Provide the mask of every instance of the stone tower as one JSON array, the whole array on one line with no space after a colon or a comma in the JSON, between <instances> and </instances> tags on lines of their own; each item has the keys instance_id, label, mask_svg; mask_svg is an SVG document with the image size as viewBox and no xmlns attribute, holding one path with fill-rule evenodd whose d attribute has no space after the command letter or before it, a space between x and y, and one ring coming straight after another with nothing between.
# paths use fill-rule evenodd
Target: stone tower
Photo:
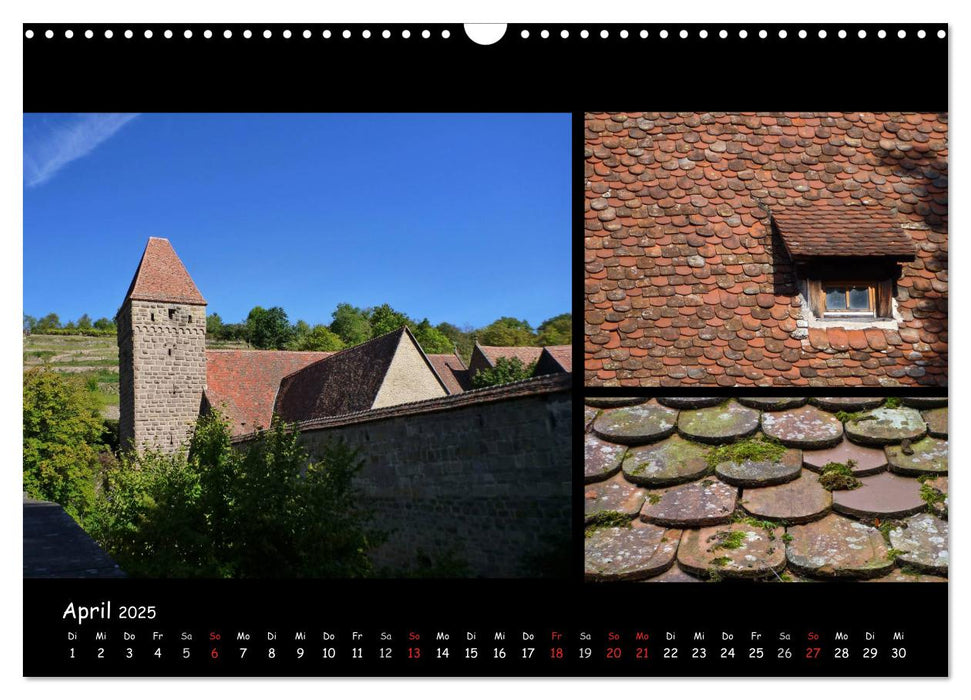
<instances>
[{"instance_id":1,"label":"stone tower","mask_svg":"<svg viewBox=\"0 0 971 700\"><path fill-rule=\"evenodd\" d=\"M125 299L117 315L120 383L120 439L122 447L133 446L137 449L156 448L168 452L176 451L186 439L199 413L206 382L205 330L206 326L206 302L167 239L152 237L148 242Z\"/></svg>"}]
</instances>

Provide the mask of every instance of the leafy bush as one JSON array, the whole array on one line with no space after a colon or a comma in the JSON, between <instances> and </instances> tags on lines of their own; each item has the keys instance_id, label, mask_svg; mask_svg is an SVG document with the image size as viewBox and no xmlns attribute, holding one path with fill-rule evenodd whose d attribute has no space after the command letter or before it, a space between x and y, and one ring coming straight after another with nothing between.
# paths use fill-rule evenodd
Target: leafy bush
<instances>
[{"instance_id":1,"label":"leafy bush","mask_svg":"<svg viewBox=\"0 0 971 700\"><path fill-rule=\"evenodd\" d=\"M81 380L43 368L34 368L24 373L23 435L23 487L28 496L60 503L68 513L77 519L83 517L94 497L94 477L98 467L98 447L101 443L103 426L96 402Z\"/></svg>"},{"instance_id":2,"label":"leafy bush","mask_svg":"<svg viewBox=\"0 0 971 700\"><path fill-rule=\"evenodd\" d=\"M85 526L130 575L158 577L359 577L371 573L367 550L379 543L380 535L370 530L371 513L362 508L351 481L361 465L355 453L340 443L326 446L319 461L309 462L296 433L278 422L244 449L233 448L227 423L216 414L199 419L188 449L173 455L152 452L124 455L116 467L106 470L104 485Z\"/></svg>"},{"instance_id":3,"label":"leafy bush","mask_svg":"<svg viewBox=\"0 0 971 700\"><path fill-rule=\"evenodd\" d=\"M494 386L522 380L531 377L535 368L535 362L526 365L518 358L499 357L496 362L495 367L477 371L472 378L472 386L476 389L490 386Z\"/></svg>"}]
</instances>

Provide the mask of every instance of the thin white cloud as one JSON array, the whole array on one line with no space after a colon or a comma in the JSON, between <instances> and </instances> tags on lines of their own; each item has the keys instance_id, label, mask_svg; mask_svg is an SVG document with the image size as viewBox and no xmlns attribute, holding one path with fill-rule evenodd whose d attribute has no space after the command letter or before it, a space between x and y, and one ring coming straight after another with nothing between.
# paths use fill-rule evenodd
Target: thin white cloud
<instances>
[{"instance_id":1,"label":"thin white cloud","mask_svg":"<svg viewBox=\"0 0 971 700\"><path fill-rule=\"evenodd\" d=\"M33 133L29 141L25 132L24 147L24 180L27 187L34 187L45 183L69 163L85 156L111 137L130 121L139 115L122 113L108 113L106 114L82 114L58 124L40 127L40 133Z\"/></svg>"}]
</instances>

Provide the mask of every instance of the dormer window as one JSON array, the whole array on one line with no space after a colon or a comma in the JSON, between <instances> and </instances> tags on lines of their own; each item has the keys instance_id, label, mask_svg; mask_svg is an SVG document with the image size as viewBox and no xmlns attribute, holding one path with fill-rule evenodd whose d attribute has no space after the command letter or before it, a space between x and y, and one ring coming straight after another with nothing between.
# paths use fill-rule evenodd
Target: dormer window
<instances>
[{"instance_id":1,"label":"dormer window","mask_svg":"<svg viewBox=\"0 0 971 700\"><path fill-rule=\"evenodd\" d=\"M772 221L794 266L797 284L804 295L813 318L817 321L839 323L892 320L895 283L901 273L900 262L913 260L916 252L913 242L897 222L893 212L876 205L838 203L820 202L799 206L775 206L770 210Z\"/></svg>"}]
</instances>

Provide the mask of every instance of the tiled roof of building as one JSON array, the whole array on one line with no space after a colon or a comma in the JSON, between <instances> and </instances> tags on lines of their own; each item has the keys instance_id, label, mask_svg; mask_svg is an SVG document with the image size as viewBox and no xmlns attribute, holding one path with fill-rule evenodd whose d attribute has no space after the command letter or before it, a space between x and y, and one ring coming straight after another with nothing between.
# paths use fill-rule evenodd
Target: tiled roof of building
<instances>
[{"instance_id":1,"label":"tiled roof of building","mask_svg":"<svg viewBox=\"0 0 971 700\"><path fill-rule=\"evenodd\" d=\"M562 346L547 346L543 348L536 365L534 374L538 376L540 375L560 372L567 373L572 373L572 345L564 345Z\"/></svg>"},{"instance_id":2,"label":"tiled roof of building","mask_svg":"<svg viewBox=\"0 0 971 700\"><path fill-rule=\"evenodd\" d=\"M456 394L468 390L471 386L469 381L468 370L460 358L454 354L426 354L428 359L441 379L445 384L450 394Z\"/></svg>"},{"instance_id":3,"label":"tiled roof of building","mask_svg":"<svg viewBox=\"0 0 971 700\"><path fill-rule=\"evenodd\" d=\"M164 238L150 237L132 282L126 295L126 299L191 304L207 304L195 285L169 241Z\"/></svg>"},{"instance_id":4,"label":"tiled roof of building","mask_svg":"<svg viewBox=\"0 0 971 700\"><path fill-rule=\"evenodd\" d=\"M855 201L836 200L809 203L799 206L776 206L770 212L792 260L820 257L888 257L911 260L916 256L914 244L891 212L878 205L861 205Z\"/></svg>"},{"instance_id":5,"label":"tiled roof of building","mask_svg":"<svg viewBox=\"0 0 971 700\"><path fill-rule=\"evenodd\" d=\"M273 410L288 422L299 422L371 409L402 339L406 335L420 349L412 334L405 326L397 330L336 353L325 359L309 365L282 379ZM443 389L448 390L443 381Z\"/></svg>"},{"instance_id":6,"label":"tiled roof of building","mask_svg":"<svg viewBox=\"0 0 971 700\"><path fill-rule=\"evenodd\" d=\"M945 385L947 356L947 254L948 122L946 114L856 113L731 114L721 113L602 113L585 115L585 385L605 386L708 385ZM899 324L863 329L847 325L807 328L791 259L780 236L773 234L765 208L774 214L802 205L810 212L857 202L889 212L913 243L916 258L903 264L895 295Z\"/></svg>"},{"instance_id":7,"label":"tiled roof of building","mask_svg":"<svg viewBox=\"0 0 971 700\"><path fill-rule=\"evenodd\" d=\"M207 378L206 398L211 406L223 412L230 421L234 435L251 432L261 427L269 427L272 419L274 401L282 379L312 363L333 355L333 352L307 352L264 350L206 350Z\"/></svg>"},{"instance_id":8,"label":"tiled roof of building","mask_svg":"<svg viewBox=\"0 0 971 700\"><path fill-rule=\"evenodd\" d=\"M38 501L23 494L23 578L120 578L126 575L119 567L59 504L45 501Z\"/></svg>"},{"instance_id":9,"label":"tiled roof of building","mask_svg":"<svg viewBox=\"0 0 971 700\"><path fill-rule=\"evenodd\" d=\"M948 436L946 399L904 398L899 406L876 399L785 399L670 398L617 400L587 399L585 410L585 576L594 580L696 581L705 579L828 580L839 578L891 581L942 581L948 575ZM782 444L752 460L718 449L749 439L771 446L766 435ZM852 478L828 476L826 467L834 462L852 471ZM837 410L860 412L844 422Z\"/></svg>"},{"instance_id":10,"label":"tiled roof of building","mask_svg":"<svg viewBox=\"0 0 971 700\"><path fill-rule=\"evenodd\" d=\"M525 366L538 360L542 351L542 347L514 346L485 346L477 345L490 364L494 366L496 361L501 357L512 358L518 358Z\"/></svg>"}]
</instances>

